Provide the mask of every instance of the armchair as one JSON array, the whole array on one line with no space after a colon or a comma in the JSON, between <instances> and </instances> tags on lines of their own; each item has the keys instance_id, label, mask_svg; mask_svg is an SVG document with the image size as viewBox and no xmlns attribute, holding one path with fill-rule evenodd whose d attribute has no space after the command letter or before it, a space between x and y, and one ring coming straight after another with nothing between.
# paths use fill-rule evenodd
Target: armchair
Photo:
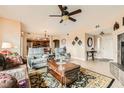
<instances>
[{"instance_id":1,"label":"armchair","mask_svg":"<svg viewBox=\"0 0 124 93\"><path fill-rule=\"evenodd\" d=\"M46 66L47 66L47 62L48 56L47 54L44 54L44 49L42 48L29 48L28 57L27 63L28 67L29 68L33 69L34 68L35 69L40 68Z\"/></svg>"},{"instance_id":2,"label":"armchair","mask_svg":"<svg viewBox=\"0 0 124 93\"><path fill-rule=\"evenodd\" d=\"M63 56L63 60L65 61L69 61L71 57L71 54L66 52L66 49L64 48L55 48L55 60L60 61L60 60Z\"/></svg>"}]
</instances>

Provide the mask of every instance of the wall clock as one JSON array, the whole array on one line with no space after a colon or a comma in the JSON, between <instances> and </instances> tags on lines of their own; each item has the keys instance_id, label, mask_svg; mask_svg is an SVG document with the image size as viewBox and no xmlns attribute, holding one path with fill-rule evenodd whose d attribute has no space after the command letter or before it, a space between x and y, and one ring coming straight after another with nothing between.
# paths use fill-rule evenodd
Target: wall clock
<instances>
[{"instance_id":1,"label":"wall clock","mask_svg":"<svg viewBox=\"0 0 124 93\"><path fill-rule=\"evenodd\" d=\"M66 39L62 39L61 41L63 45L66 44Z\"/></svg>"},{"instance_id":2,"label":"wall clock","mask_svg":"<svg viewBox=\"0 0 124 93\"><path fill-rule=\"evenodd\" d=\"M92 47L93 43L93 40L90 36L87 40L87 43L88 47Z\"/></svg>"}]
</instances>

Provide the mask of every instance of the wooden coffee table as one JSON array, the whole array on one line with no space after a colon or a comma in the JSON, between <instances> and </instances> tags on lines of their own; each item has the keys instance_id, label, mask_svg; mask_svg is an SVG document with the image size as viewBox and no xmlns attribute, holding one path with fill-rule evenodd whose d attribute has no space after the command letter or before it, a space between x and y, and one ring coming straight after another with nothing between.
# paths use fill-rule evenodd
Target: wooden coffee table
<instances>
[{"instance_id":1,"label":"wooden coffee table","mask_svg":"<svg viewBox=\"0 0 124 93\"><path fill-rule=\"evenodd\" d=\"M50 60L48 63L49 72L58 80L59 80L62 85L68 85L72 83L76 80L78 79L78 75L80 71L80 65L77 65L73 63L70 63L62 64L62 66L64 69L65 70L61 71L58 69L59 65L57 64L55 60Z\"/></svg>"}]
</instances>

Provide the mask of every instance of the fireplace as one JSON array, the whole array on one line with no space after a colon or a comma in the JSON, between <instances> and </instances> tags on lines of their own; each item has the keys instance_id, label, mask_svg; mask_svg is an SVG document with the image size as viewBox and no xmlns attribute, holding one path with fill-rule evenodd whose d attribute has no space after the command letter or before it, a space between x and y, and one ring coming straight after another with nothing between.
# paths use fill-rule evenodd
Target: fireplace
<instances>
[{"instance_id":1,"label":"fireplace","mask_svg":"<svg viewBox=\"0 0 124 93\"><path fill-rule=\"evenodd\" d=\"M121 44L121 65L123 65L124 67L124 41L122 41Z\"/></svg>"},{"instance_id":2,"label":"fireplace","mask_svg":"<svg viewBox=\"0 0 124 93\"><path fill-rule=\"evenodd\" d=\"M115 76L115 78L119 80L122 85L124 86L124 33L120 34L117 36L117 40L118 44L117 42L118 50L117 49L118 53L116 54L118 54L117 59L118 59L117 63L113 62L110 63L110 71L113 76Z\"/></svg>"},{"instance_id":3,"label":"fireplace","mask_svg":"<svg viewBox=\"0 0 124 93\"><path fill-rule=\"evenodd\" d=\"M124 66L124 33L120 34L118 36L118 56L117 59L118 57L118 62L117 63Z\"/></svg>"}]
</instances>

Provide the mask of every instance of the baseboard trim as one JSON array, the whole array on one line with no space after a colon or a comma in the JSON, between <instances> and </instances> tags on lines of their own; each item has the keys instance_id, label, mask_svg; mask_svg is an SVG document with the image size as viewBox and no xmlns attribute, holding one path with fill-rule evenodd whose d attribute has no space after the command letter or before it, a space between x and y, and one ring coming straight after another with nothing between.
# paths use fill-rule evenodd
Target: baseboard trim
<instances>
[{"instance_id":1,"label":"baseboard trim","mask_svg":"<svg viewBox=\"0 0 124 93\"><path fill-rule=\"evenodd\" d=\"M73 57L71 58L75 60L86 61L85 59L76 57Z\"/></svg>"},{"instance_id":2,"label":"baseboard trim","mask_svg":"<svg viewBox=\"0 0 124 93\"><path fill-rule=\"evenodd\" d=\"M104 59L102 58L107 59L114 60L112 58L100 57L94 57L97 59Z\"/></svg>"}]
</instances>

